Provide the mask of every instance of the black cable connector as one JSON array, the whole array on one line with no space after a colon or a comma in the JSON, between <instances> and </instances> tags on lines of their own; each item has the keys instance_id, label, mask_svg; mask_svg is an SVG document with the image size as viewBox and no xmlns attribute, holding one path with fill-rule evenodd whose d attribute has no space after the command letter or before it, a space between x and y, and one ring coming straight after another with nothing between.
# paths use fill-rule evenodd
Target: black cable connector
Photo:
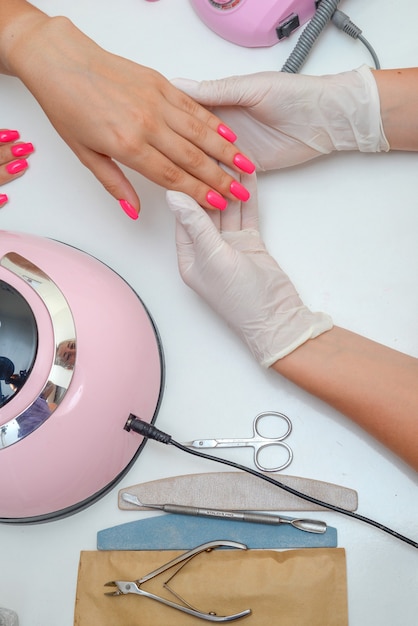
<instances>
[{"instance_id":1,"label":"black cable connector","mask_svg":"<svg viewBox=\"0 0 418 626\"><path fill-rule=\"evenodd\" d=\"M152 425L138 418L131 413L124 427L125 430L129 432L132 430L137 433L142 435L144 437L152 439L165 444L169 444L173 442L171 436L158 429Z\"/></svg>"}]
</instances>

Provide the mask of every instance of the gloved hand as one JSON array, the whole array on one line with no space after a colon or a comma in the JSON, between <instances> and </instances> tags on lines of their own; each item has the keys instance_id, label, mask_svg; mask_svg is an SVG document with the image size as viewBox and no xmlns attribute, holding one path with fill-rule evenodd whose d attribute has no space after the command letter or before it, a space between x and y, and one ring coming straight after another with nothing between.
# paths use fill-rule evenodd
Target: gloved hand
<instances>
[{"instance_id":1,"label":"gloved hand","mask_svg":"<svg viewBox=\"0 0 418 626\"><path fill-rule=\"evenodd\" d=\"M301 163L332 151L357 150L364 152L388 151L390 147L384 133L381 120L379 92L371 70L366 65L354 70L338 74L318 77L280 72L266 72L243 76L235 76L219 80L198 82L185 79L175 79L172 83L202 104L214 108L214 112L233 128L238 137L237 145L255 162L258 170L278 169Z\"/></svg>"},{"instance_id":2,"label":"gloved hand","mask_svg":"<svg viewBox=\"0 0 418 626\"><path fill-rule=\"evenodd\" d=\"M332 321L328 315L321 313L312 313L302 302L288 277L268 253L258 232L258 213L255 175L241 175L241 181L251 192L251 199L247 203L231 202L226 211L206 213L192 198L180 192L168 191L166 195L169 206L176 218L176 241L179 269L184 282L198 293L238 334L248 346L259 363L266 368L291 352L308 340L332 328Z\"/></svg>"}]
</instances>

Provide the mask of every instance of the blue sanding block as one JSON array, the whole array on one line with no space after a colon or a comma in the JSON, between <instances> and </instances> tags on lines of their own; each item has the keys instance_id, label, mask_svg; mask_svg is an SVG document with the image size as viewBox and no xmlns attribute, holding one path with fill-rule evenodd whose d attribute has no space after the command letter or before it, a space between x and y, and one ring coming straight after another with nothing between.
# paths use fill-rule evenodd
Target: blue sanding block
<instances>
[{"instance_id":1,"label":"blue sanding block","mask_svg":"<svg viewBox=\"0 0 418 626\"><path fill-rule=\"evenodd\" d=\"M97 550L187 550L209 541L218 540L229 540L243 543L250 549L261 549L333 547L337 547L337 532L335 528L328 526L325 533L319 534L299 530L288 524L273 525L171 514L156 516L122 524L117 526L102 530L97 533Z\"/></svg>"}]
</instances>

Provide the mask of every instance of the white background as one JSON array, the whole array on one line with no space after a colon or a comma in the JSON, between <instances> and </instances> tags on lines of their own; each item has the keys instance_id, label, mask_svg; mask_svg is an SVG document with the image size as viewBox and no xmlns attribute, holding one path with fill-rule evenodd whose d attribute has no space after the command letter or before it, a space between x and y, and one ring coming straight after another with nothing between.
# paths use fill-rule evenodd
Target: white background
<instances>
[{"instance_id":1,"label":"white background","mask_svg":"<svg viewBox=\"0 0 418 626\"><path fill-rule=\"evenodd\" d=\"M59 138L38 105L16 78L0 76L0 128L18 128L24 141L33 141L37 152L30 158L30 172L6 188L11 201L0 213L0 228L39 234L62 240L94 255L119 272L141 296L155 320L162 338L166 364L166 385L157 425L180 441L202 436L243 436L250 431L253 415L268 409L283 411L292 418L294 429L290 442L296 455L288 474L337 483L359 491L359 512L418 540L416 474L345 418L271 372L262 371L241 344L177 275L173 220L164 202L164 191L134 172L128 172L142 199L142 211L138 222L131 222ZM336 323L418 358L417 310L418 154L363 155L350 152L291 169L259 176L261 229L269 248L294 281L307 305L330 313ZM95 505L67 519L34 526L4 525L0 526L0 605L17 610L21 626L68 626L72 625L79 552L96 549L96 531L151 514L119 511L116 501L119 488L141 482L190 472L221 471L223 467L184 455L176 449L150 442L122 483ZM169 78L180 76L202 79L281 68L297 40L297 35L269 49L244 49L219 38L198 19L187 0L161 0L152 4L141 0L41 0L34 3L50 14L65 14L103 47L158 70ZM339 544L347 550L349 612L350 626L416 626L418 610L418 551L364 524L327 512L320 516L338 529ZM414 66L418 63L416 28L418 5L407 0L343 0L339 6L360 28L377 51L383 68ZM301 72L309 74L324 74L348 70L372 61L363 45L329 26L320 38ZM229 458L251 464L244 451L228 451Z\"/></svg>"}]
</instances>

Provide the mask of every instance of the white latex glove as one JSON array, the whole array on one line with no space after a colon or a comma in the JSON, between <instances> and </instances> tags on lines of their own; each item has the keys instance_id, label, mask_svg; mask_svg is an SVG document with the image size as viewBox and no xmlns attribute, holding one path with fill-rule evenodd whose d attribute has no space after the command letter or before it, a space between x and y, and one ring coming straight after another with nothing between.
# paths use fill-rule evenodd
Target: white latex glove
<instances>
[{"instance_id":1,"label":"white latex glove","mask_svg":"<svg viewBox=\"0 0 418 626\"><path fill-rule=\"evenodd\" d=\"M168 204L176 218L176 241L179 269L184 282L198 293L238 334L248 346L259 363L266 368L290 353L305 342L332 328L332 320L328 315L321 313L312 313L302 302L288 277L268 253L258 232L258 215L256 181L255 175L243 175L240 180L251 192L251 199L247 203L231 202L226 211L206 213L192 198L180 192L168 191L166 195Z\"/></svg>"},{"instance_id":2,"label":"white latex glove","mask_svg":"<svg viewBox=\"0 0 418 626\"><path fill-rule=\"evenodd\" d=\"M318 77L280 72L266 72L243 76L235 76L219 80L197 82L186 79L176 79L172 82L198 102L209 107L233 128L238 137L237 145L253 160L259 170L277 169L295 165L334 151L358 150L362 152L388 151L390 147L384 133L381 119L379 93L371 70L366 65L354 70L338 74Z\"/></svg>"}]
</instances>

